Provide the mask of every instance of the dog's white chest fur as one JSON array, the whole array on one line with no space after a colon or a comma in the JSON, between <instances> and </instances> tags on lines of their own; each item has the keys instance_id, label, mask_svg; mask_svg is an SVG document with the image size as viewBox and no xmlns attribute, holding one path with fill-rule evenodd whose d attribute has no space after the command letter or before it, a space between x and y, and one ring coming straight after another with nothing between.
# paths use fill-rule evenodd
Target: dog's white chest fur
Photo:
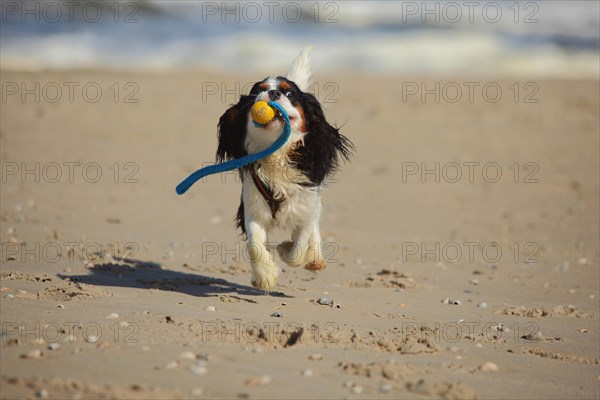
<instances>
[{"instance_id":1,"label":"dog's white chest fur","mask_svg":"<svg viewBox=\"0 0 600 400\"><path fill-rule=\"evenodd\" d=\"M258 173L266 184L270 187L275 197L284 198L284 202L281 202L274 218L272 218L272 211L267 201L261 193L254 182L249 172L244 172L243 177L243 185L242 194L243 200L251 217L270 227L279 227L291 231L296 227L302 225L306 221L312 219L315 209L320 208L321 198L321 187L310 187L290 182L285 176L286 172L283 169L276 172L281 179L274 179L270 180L264 179L263 167Z\"/></svg>"}]
</instances>

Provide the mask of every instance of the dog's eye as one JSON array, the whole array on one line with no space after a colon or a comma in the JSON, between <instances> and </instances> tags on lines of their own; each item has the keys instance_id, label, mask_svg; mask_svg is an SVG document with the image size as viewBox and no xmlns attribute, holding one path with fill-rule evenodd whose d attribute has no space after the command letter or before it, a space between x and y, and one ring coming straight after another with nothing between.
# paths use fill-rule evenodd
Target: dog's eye
<instances>
[{"instance_id":1,"label":"dog's eye","mask_svg":"<svg viewBox=\"0 0 600 400\"><path fill-rule=\"evenodd\" d=\"M289 91L285 93L285 96L289 98L293 98L294 97L294 93L291 91Z\"/></svg>"}]
</instances>

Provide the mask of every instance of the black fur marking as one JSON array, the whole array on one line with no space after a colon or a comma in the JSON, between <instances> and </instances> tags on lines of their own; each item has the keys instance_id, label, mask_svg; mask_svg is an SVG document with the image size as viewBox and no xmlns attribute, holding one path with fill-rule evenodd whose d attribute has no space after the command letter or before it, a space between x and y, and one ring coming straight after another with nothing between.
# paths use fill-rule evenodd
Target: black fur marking
<instances>
[{"instance_id":1,"label":"black fur marking","mask_svg":"<svg viewBox=\"0 0 600 400\"><path fill-rule=\"evenodd\" d=\"M248 96L242 95L239 101L236 105L232 105L220 118L218 125L218 146L216 156L216 161L220 163L227 160L240 158L247 155L244 144L246 133L246 124L249 112L254 100L252 96Z\"/></svg>"},{"instance_id":2,"label":"black fur marking","mask_svg":"<svg viewBox=\"0 0 600 400\"><path fill-rule=\"evenodd\" d=\"M354 149L352 142L340 133L338 129L332 126L326 121L324 113L321 106L316 97L309 93L302 93L302 98L301 103L304 113L305 122L307 133L304 139L304 146L299 147L295 153L291 158L295 164L310 180L313 186L320 186L326 178L334 173L339 168L341 161L349 161Z\"/></svg>"},{"instance_id":3,"label":"black fur marking","mask_svg":"<svg viewBox=\"0 0 600 400\"><path fill-rule=\"evenodd\" d=\"M238 103L230 107L220 118L218 125L218 146L216 154L216 162L220 163L227 160L240 158L247 155L244 145L246 134L246 124L249 112L254 102L254 98L257 94L249 95L242 95ZM246 232L244 222L244 213L243 202L241 199L239 208L235 219L237 227L241 229L244 236ZM257 83L251 92L258 91L258 85ZM243 176L240 169L240 177Z\"/></svg>"}]
</instances>

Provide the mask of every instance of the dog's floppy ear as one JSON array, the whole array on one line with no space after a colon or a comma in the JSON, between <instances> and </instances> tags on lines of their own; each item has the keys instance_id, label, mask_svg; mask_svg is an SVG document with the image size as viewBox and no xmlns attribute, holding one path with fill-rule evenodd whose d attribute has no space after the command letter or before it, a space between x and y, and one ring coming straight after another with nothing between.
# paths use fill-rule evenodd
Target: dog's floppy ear
<instances>
[{"instance_id":1,"label":"dog's floppy ear","mask_svg":"<svg viewBox=\"0 0 600 400\"><path fill-rule=\"evenodd\" d=\"M309 93L303 93L302 103L307 126L307 134L304 141L305 145L298 150L302 155L299 164L305 164L300 166L303 170L308 172L309 177L314 184L320 185L327 176L335 172L335 171L343 161L348 161L354 150L354 146L352 142L343 135L339 133L339 129L332 126L327 122L321 106L315 96Z\"/></svg>"},{"instance_id":2,"label":"dog's floppy ear","mask_svg":"<svg viewBox=\"0 0 600 400\"><path fill-rule=\"evenodd\" d=\"M244 142L246 134L246 126L249 108L251 104L251 96L241 96L240 100L237 104L230 107L220 118L218 125L218 146L216 154L216 160L220 163L227 160L240 158L246 155L244 147Z\"/></svg>"}]
</instances>

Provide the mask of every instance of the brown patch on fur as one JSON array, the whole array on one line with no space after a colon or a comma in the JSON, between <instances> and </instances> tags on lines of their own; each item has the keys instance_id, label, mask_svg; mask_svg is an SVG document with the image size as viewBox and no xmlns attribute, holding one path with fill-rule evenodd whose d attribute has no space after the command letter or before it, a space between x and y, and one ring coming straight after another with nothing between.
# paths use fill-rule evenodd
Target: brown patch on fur
<instances>
[{"instance_id":1,"label":"brown patch on fur","mask_svg":"<svg viewBox=\"0 0 600 400\"><path fill-rule=\"evenodd\" d=\"M297 152L300 147L304 146L304 138L301 138L301 139L291 145L290 149L288 150L287 155L289 158L293 158L296 154L297 156Z\"/></svg>"},{"instance_id":2,"label":"brown patch on fur","mask_svg":"<svg viewBox=\"0 0 600 400\"><path fill-rule=\"evenodd\" d=\"M290 89L290 86L288 82L283 80L281 82L280 80L279 86L282 92Z\"/></svg>"},{"instance_id":3,"label":"brown patch on fur","mask_svg":"<svg viewBox=\"0 0 600 400\"><path fill-rule=\"evenodd\" d=\"M326 263L324 262L310 262L312 263L308 263L305 267L305 269L313 271L317 271L322 270L326 268Z\"/></svg>"},{"instance_id":4,"label":"brown patch on fur","mask_svg":"<svg viewBox=\"0 0 600 400\"><path fill-rule=\"evenodd\" d=\"M264 91L268 90L270 86L269 85L267 82L264 82L259 85L259 89L262 91Z\"/></svg>"}]
</instances>

